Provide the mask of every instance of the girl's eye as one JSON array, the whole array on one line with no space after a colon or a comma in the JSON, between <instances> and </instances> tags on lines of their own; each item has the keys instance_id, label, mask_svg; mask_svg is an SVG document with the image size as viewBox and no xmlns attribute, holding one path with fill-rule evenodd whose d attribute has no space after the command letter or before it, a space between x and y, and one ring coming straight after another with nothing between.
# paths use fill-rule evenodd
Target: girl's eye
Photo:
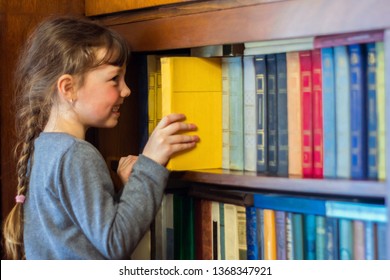
<instances>
[{"instance_id":1,"label":"girl's eye","mask_svg":"<svg viewBox=\"0 0 390 280\"><path fill-rule=\"evenodd\" d=\"M119 83L120 76L119 75L115 75L117 76L114 76L111 80L115 82L115 83Z\"/></svg>"}]
</instances>

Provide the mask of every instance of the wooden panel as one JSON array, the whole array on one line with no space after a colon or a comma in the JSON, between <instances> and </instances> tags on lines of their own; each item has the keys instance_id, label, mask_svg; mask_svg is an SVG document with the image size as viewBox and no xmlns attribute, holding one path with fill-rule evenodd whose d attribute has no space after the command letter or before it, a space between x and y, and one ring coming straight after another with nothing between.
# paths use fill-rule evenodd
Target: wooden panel
<instances>
[{"instance_id":1,"label":"wooden panel","mask_svg":"<svg viewBox=\"0 0 390 280\"><path fill-rule=\"evenodd\" d=\"M113 0L109 1L103 0L85 0L85 11L87 16L90 16L106 14L122 11L138 9L164 5L176 3L188 2L197 0Z\"/></svg>"},{"instance_id":2,"label":"wooden panel","mask_svg":"<svg viewBox=\"0 0 390 280\"><path fill-rule=\"evenodd\" d=\"M280 1L222 10L217 10L174 17L135 22L128 24L120 24L111 26L125 36L133 51L145 51L184 48L208 45L279 39L331 34L378 29L390 28L390 7L387 0L360 1L348 0L293 0L289 1Z\"/></svg>"}]
</instances>

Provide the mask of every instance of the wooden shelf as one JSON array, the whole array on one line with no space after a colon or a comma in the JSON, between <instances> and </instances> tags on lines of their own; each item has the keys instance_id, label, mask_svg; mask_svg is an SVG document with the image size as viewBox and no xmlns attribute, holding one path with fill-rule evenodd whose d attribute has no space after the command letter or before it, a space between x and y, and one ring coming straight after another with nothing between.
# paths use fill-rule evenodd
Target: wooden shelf
<instances>
[{"instance_id":1,"label":"wooden shelf","mask_svg":"<svg viewBox=\"0 0 390 280\"><path fill-rule=\"evenodd\" d=\"M187 182L209 184L226 189L227 186L236 187L250 190L295 193L303 193L317 195L341 196L355 198L367 198L386 199L386 182L370 181L345 180L339 179L313 179L291 178L265 176L257 175L253 172L243 172L218 169L218 170L189 171L181 172L172 172L170 180L174 183L182 183Z\"/></svg>"}]
</instances>

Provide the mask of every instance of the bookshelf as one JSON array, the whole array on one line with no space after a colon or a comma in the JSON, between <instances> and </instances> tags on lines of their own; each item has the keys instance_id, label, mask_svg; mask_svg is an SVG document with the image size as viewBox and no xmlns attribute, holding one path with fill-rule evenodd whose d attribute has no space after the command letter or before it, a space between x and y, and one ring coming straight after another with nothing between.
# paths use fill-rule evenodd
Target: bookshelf
<instances>
[{"instance_id":1,"label":"bookshelf","mask_svg":"<svg viewBox=\"0 0 390 280\"><path fill-rule=\"evenodd\" d=\"M386 0L369 0L356 2L352 0L240 0L214 1L195 1L172 5L163 8L159 7L123 12L95 18L121 33L127 40L133 53L140 53L171 50L210 45L293 38L346 33L351 32L375 30L385 30L384 38L385 46L385 64L390 66L390 6ZM376 199L384 200L387 207L387 216L390 221L390 182L372 181L284 178L277 177L259 176L252 173L221 170L209 170L207 171L173 172L171 181L181 183L178 185L197 183L212 185L219 189L240 189L324 196ZM386 108L390 108L390 83L386 84ZM390 148L390 122L386 123L386 146ZM390 256L390 223L387 223L387 255ZM386 110L386 119L390 121L390 110ZM386 164L386 174L390 174L390 164ZM390 150L386 149L387 162L390 158ZM390 72L386 71L386 78L390 81ZM99 145L104 145L104 141L100 141Z\"/></svg>"}]
</instances>

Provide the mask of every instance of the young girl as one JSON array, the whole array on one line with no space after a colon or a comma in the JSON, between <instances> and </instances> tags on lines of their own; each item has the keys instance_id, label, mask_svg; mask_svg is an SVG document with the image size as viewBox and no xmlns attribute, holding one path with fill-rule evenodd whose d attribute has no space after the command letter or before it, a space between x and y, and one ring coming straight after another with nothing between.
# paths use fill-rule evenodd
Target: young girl
<instances>
[{"instance_id":1,"label":"young girl","mask_svg":"<svg viewBox=\"0 0 390 280\"><path fill-rule=\"evenodd\" d=\"M88 127L112 128L117 124L121 105L131 93L124 80L125 68L128 52L126 44L118 34L98 24L82 19L64 17L47 20L40 25L30 37L20 57L16 74L17 122L18 141L16 151L18 158L17 166L18 186L15 206L5 221L3 233L7 257L13 259L117 259L128 258L153 219L160 204L169 173L164 166L172 154L193 148L199 140L197 136L182 135L181 132L195 130L195 125L184 123L184 114L174 114L165 116L150 137L141 155L120 158L118 173L125 186L120 194L116 194L105 161L96 149L84 139Z\"/></svg>"}]
</instances>

